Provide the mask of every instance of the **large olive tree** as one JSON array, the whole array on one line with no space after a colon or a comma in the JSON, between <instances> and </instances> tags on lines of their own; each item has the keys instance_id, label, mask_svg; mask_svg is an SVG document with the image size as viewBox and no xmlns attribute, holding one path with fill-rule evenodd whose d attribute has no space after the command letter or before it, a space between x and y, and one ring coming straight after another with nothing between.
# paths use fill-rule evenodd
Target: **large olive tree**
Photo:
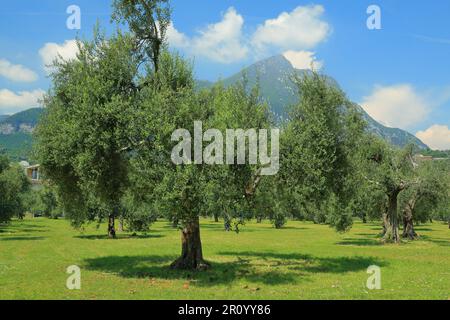
<instances>
[{"instance_id":1,"label":"large olive tree","mask_svg":"<svg viewBox=\"0 0 450 320\"><path fill-rule=\"evenodd\" d=\"M36 130L37 144L37 155L47 178L56 183L67 214L75 224L79 225L88 218L87 214L93 207L98 207L97 213L101 218L108 218L108 235L115 238L115 219L119 213L120 201L128 182L128 158L122 149L130 143L131 136L129 128L136 113L134 101L137 91L140 61L134 52L134 41L130 36L119 33L108 39L96 31L93 41L78 42L79 51L77 58L69 61L59 60L55 62L52 77L52 86L44 100L45 112ZM110 212L105 216L100 207L106 208Z\"/></svg>"}]
</instances>

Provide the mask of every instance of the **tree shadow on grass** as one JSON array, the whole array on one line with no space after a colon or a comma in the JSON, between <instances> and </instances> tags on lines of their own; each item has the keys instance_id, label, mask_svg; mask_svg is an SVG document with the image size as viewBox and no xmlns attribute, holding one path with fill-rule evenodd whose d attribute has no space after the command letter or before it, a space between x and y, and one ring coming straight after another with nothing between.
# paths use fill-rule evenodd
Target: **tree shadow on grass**
<instances>
[{"instance_id":1,"label":"tree shadow on grass","mask_svg":"<svg viewBox=\"0 0 450 320\"><path fill-rule=\"evenodd\" d=\"M35 224L26 223L26 222L19 221L18 223L4 224L0 224L0 233L4 233L9 232L7 233L27 232L47 232L50 230L44 226L39 225Z\"/></svg>"},{"instance_id":2,"label":"tree shadow on grass","mask_svg":"<svg viewBox=\"0 0 450 320\"><path fill-rule=\"evenodd\" d=\"M342 240L344 241L336 242L337 245L352 246L378 246L382 245L382 244L381 240L372 238L346 238Z\"/></svg>"},{"instance_id":3,"label":"tree shadow on grass","mask_svg":"<svg viewBox=\"0 0 450 320\"><path fill-rule=\"evenodd\" d=\"M119 234L116 239L110 239L108 235L104 234L100 235L78 235L73 237L75 238L87 240L116 240L137 239L143 239L160 238L164 237L164 235L158 234L140 234L136 235L126 234Z\"/></svg>"},{"instance_id":4,"label":"tree shadow on grass","mask_svg":"<svg viewBox=\"0 0 450 320\"><path fill-rule=\"evenodd\" d=\"M13 237L0 237L0 241L27 241L42 240L46 239L45 237L31 236L17 236Z\"/></svg>"},{"instance_id":5,"label":"tree shadow on grass","mask_svg":"<svg viewBox=\"0 0 450 320\"><path fill-rule=\"evenodd\" d=\"M448 240L437 238L435 239L429 240L432 242L437 244L441 246L449 246L450 248L450 241Z\"/></svg>"},{"instance_id":6,"label":"tree shadow on grass","mask_svg":"<svg viewBox=\"0 0 450 320\"><path fill-rule=\"evenodd\" d=\"M292 253L284 254L286 253L263 252L220 252L221 255L235 255L238 257L253 257L262 260L264 265L270 264L279 266L290 267L291 270L297 270L306 273L340 273L353 272L365 270L371 265L386 266L387 262L378 258L370 257L353 256L349 257L317 257L306 254Z\"/></svg>"},{"instance_id":7,"label":"tree shadow on grass","mask_svg":"<svg viewBox=\"0 0 450 320\"><path fill-rule=\"evenodd\" d=\"M280 230L310 230L310 228L306 227L302 227L290 226L283 226ZM275 229L274 226L273 229Z\"/></svg>"},{"instance_id":8,"label":"tree shadow on grass","mask_svg":"<svg viewBox=\"0 0 450 320\"><path fill-rule=\"evenodd\" d=\"M371 265L381 266L386 265L383 261L368 257L355 257L321 258L299 254L289 254L246 252L220 252L219 255L230 256L235 256L236 260L225 262L212 262L212 268L206 271L193 271L173 270L168 267L171 262L175 260L177 256L109 256L84 260L84 268L114 274L127 278L152 278L168 280L188 280L199 286L211 286L223 284L230 284L239 279L245 280L249 282L267 285L294 284L300 281L309 281L309 276L315 273L341 273L365 270Z\"/></svg>"},{"instance_id":9,"label":"tree shadow on grass","mask_svg":"<svg viewBox=\"0 0 450 320\"><path fill-rule=\"evenodd\" d=\"M419 234L419 236L418 240L423 240L442 246L450 246L450 240L448 239L439 238L433 237L427 235L423 235Z\"/></svg>"},{"instance_id":10,"label":"tree shadow on grass","mask_svg":"<svg viewBox=\"0 0 450 320\"><path fill-rule=\"evenodd\" d=\"M196 271L174 270L168 267L177 257L175 256L110 256L100 258L86 259L84 267L89 270L94 270L111 273L127 278L153 278L167 280L184 280L191 281L198 286L212 286L222 284L229 284L238 279L244 279L250 282L267 284L271 285L296 282L298 276L294 273L279 273L275 270L267 271L259 271L250 265L250 260L240 259L236 261L226 262L212 262L212 268L206 271Z\"/></svg>"},{"instance_id":11,"label":"tree shadow on grass","mask_svg":"<svg viewBox=\"0 0 450 320\"><path fill-rule=\"evenodd\" d=\"M422 231L420 232L425 231L435 231L431 228L419 226L416 226L414 227L415 231Z\"/></svg>"}]
</instances>

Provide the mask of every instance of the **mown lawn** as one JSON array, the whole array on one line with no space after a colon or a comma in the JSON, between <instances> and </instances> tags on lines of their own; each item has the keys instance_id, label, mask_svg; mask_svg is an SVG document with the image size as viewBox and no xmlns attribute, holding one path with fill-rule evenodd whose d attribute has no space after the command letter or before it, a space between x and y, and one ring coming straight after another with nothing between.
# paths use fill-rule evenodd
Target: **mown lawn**
<instances>
[{"instance_id":1,"label":"mown lawn","mask_svg":"<svg viewBox=\"0 0 450 320\"><path fill-rule=\"evenodd\" d=\"M446 300L450 298L450 231L447 225L436 223L419 226L417 230L422 236L422 240L396 245L383 245L376 239L380 229L378 225L357 223L349 233L339 234L328 227L309 223L291 222L282 230L274 230L269 223L248 223L239 234L223 231L222 223L214 223L208 220L202 220L202 235L204 255L214 265L211 270L204 272L183 272L170 270L167 266L176 258L180 250L180 234L164 221L156 223L148 234L134 237L122 233L116 241L104 238L105 226L98 229L92 224L82 232L72 229L67 221L36 218L23 221L14 221L11 225L0 228L0 299L437 299ZM82 290L67 290L66 285L66 267L77 264L81 269ZM380 265L382 274L382 290L369 291L365 286L368 277L367 268L371 265Z\"/></svg>"}]
</instances>

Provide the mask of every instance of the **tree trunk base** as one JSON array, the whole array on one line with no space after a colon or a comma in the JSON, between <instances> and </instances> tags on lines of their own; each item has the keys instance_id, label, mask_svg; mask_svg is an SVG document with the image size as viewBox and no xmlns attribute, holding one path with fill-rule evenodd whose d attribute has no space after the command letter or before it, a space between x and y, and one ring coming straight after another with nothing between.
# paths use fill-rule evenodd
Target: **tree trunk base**
<instances>
[{"instance_id":1,"label":"tree trunk base","mask_svg":"<svg viewBox=\"0 0 450 320\"><path fill-rule=\"evenodd\" d=\"M417 240L421 237L418 234L414 233L403 233L402 236L403 239L413 240Z\"/></svg>"},{"instance_id":2,"label":"tree trunk base","mask_svg":"<svg viewBox=\"0 0 450 320\"><path fill-rule=\"evenodd\" d=\"M398 195L401 190L400 189L396 189L389 195L387 211L385 215L383 215L384 225L383 230L384 234L383 237L383 241L389 243L400 243L400 238L398 220L398 214L397 210L398 206Z\"/></svg>"},{"instance_id":3,"label":"tree trunk base","mask_svg":"<svg viewBox=\"0 0 450 320\"><path fill-rule=\"evenodd\" d=\"M389 243L398 244L400 243L400 239L398 236L398 238L394 236L395 237L387 236L385 235L382 240L383 243Z\"/></svg>"},{"instance_id":4,"label":"tree trunk base","mask_svg":"<svg viewBox=\"0 0 450 320\"><path fill-rule=\"evenodd\" d=\"M181 231L182 249L181 256L170 265L171 269L188 270L205 270L210 268L210 264L203 259L202 246L200 236L200 229L199 218L197 217L189 221L184 223L184 227Z\"/></svg>"},{"instance_id":5,"label":"tree trunk base","mask_svg":"<svg viewBox=\"0 0 450 320\"><path fill-rule=\"evenodd\" d=\"M405 228L402 234L402 238L410 240L416 240L420 238L420 237L414 230L414 228Z\"/></svg>"},{"instance_id":6,"label":"tree trunk base","mask_svg":"<svg viewBox=\"0 0 450 320\"><path fill-rule=\"evenodd\" d=\"M193 261L190 259L186 259L182 257L181 257L176 260L170 265L170 268L174 270L196 270L203 271L207 270L211 268L211 264L204 260L197 261Z\"/></svg>"},{"instance_id":7,"label":"tree trunk base","mask_svg":"<svg viewBox=\"0 0 450 320\"><path fill-rule=\"evenodd\" d=\"M400 236L398 226L387 225L386 231L383 237L383 242L388 243L400 243Z\"/></svg>"},{"instance_id":8,"label":"tree trunk base","mask_svg":"<svg viewBox=\"0 0 450 320\"><path fill-rule=\"evenodd\" d=\"M413 218L413 214L415 205L415 201L411 200L410 200L404 210L403 217L403 229L402 238L411 240L415 240L419 237L417 233L415 231Z\"/></svg>"}]
</instances>

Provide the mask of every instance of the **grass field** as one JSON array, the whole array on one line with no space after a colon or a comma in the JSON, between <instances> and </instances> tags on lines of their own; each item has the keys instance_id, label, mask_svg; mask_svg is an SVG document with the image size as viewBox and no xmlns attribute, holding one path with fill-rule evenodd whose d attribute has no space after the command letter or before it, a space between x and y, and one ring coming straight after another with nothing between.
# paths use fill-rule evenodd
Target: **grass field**
<instances>
[{"instance_id":1,"label":"grass field","mask_svg":"<svg viewBox=\"0 0 450 320\"><path fill-rule=\"evenodd\" d=\"M72 229L67 221L38 218L16 221L8 226L0 228L0 299L437 299L446 300L450 298L450 231L447 225L435 223L420 226L416 229L422 236L422 240L396 245L383 245L376 239L380 229L377 224L356 224L348 234L338 234L328 227L309 223L291 222L282 230L274 230L269 223L248 223L239 234L223 231L222 223L214 223L208 220L202 220L202 238L205 258L211 262L214 268L205 272L183 272L170 270L167 266L176 258L180 250L180 234L163 221L156 223L147 235L132 237L128 234L121 234L117 240L109 240L104 237L105 226L97 230L95 225L89 226L82 232ZM81 269L82 290L67 290L66 285L66 267L77 264ZM382 274L382 289L369 291L364 287L368 277L367 268L371 265L380 265Z\"/></svg>"}]
</instances>

